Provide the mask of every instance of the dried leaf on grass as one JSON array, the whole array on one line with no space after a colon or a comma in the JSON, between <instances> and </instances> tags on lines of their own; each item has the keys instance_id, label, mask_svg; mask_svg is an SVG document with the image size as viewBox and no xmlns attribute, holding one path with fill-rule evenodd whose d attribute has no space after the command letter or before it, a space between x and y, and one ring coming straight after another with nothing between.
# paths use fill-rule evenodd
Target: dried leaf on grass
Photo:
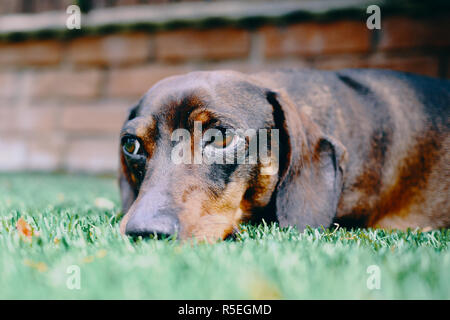
<instances>
[{"instance_id":1,"label":"dried leaf on grass","mask_svg":"<svg viewBox=\"0 0 450 320\"><path fill-rule=\"evenodd\" d=\"M22 217L17 221L16 226L16 228L18 233L21 237L27 241L31 241L32 237L35 236L39 236L39 233L33 230L33 229Z\"/></svg>"}]
</instances>

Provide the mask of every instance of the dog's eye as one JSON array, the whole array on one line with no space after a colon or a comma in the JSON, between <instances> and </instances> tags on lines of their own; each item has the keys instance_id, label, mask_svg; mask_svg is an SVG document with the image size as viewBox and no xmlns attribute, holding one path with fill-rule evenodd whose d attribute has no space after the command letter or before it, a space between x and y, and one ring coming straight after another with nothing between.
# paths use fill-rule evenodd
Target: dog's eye
<instances>
[{"instance_id":1,"label":"dog's eye","mask_svg":"<svg viewBox=\"0 0 450 320\"><path fill-rule=\"evenodd\" d=\"M222 148L226 148L232 143L235 138L235 134L229 131L227 131L225 135L224 133L221 137L215 136L213 136L213 140L211 143L211 144L213 147L221 149Z\"/></svg>"},{"instance_id":2,"label":"dog's eye","mask_svg":"<svg viewBox=\"0 0 450 320\"><path fill-rule=\"evenodd\" d=\"M123 143L123 150L127 153L133 155L138 155L136 154L140 153L140 143L137 138L131 137L125 137L123 140L122 145Z\"/></svg>"}]
</instances>

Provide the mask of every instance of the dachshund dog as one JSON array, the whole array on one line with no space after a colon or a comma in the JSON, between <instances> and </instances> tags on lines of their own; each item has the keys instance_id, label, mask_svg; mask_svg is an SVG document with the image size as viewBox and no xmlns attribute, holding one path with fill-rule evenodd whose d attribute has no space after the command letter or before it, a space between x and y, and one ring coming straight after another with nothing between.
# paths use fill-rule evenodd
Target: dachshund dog
<instances>
[{"instance_id":1,"label":"dachshund dog","mask_svg":"<svg viewBox=\"0 0 450 320\"><path fill-rule=\"evenodd\" d=\"M121 225L121 232L130 236L173 235L181 239L193 238L214 241L232 235L243 221L276 221L282 226L296 226L300 231L307 227L329 226L336 222L345 227L377 227L393 229L421 228L430 229L450 227L450 182L450 82L411 74L384 70L347 69L335 72L310 70L265 72L248 75L231 71L195 72L162 80L152 87L131 111L121 131L120 164L120 185L124 216ZM269 136L278 138L268 147L269 162L260 160L235 163L175 162L172 151L181 143L189 145L189 149L204 154L208 151L232 150L238 145L235 140L243 142L245 152L253 141L260 139L257 135L241 137L231 132L240 129L267 130ZM200 137L209 128L230 132L222 139L174 141L173 134L178 128ZM275 174L262 173L275 164L277 169ZM201 123L201 130L194 133L195 123Z\"/></svg>"}]
</instances>

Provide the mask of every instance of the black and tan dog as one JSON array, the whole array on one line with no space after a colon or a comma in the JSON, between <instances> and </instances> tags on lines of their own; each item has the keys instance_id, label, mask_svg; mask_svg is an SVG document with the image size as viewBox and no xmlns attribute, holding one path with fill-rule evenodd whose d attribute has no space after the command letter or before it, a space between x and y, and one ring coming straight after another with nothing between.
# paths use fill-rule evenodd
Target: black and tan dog
<instances>
[{"instance_id":1,"label":"black and tan dog","mask_svg":"<svg viewBox=\"0 0 450 320\"><path fill-rule=\"evenodd\" d=\"M403 73L380 70L355 70L334 72L316 71L285 71L247 75L233 71L197 72L165 79L152 87L131 112L121 132L120 169L120 182L123 210L126 214L121 224L121 232L129 235L176 234L182 239L193 237L211 240L222 239L233 233L241 221L262 219L279 222L282 226L295 225L301 230L306 226L328 226L337 221L341 226L398 228L438 228L450 226L450 123L450 82ZM279 169L277 175L261 175L264 165L259 161L255 164L174 164L170 157L172 148L171 133L179 127L192 131L194 121L201 121L204 128L279 129ZM215 148L229 148L228 140L215 144Z\"/></svg>"}]
</instances>

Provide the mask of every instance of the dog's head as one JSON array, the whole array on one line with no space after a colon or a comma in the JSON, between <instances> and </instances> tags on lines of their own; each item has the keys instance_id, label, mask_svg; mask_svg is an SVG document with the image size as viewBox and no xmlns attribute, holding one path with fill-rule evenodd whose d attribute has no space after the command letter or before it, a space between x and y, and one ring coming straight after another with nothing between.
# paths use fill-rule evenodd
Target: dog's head
<instances>
[{"instance_id":1,"label":"dog's head","mask_svg":"<svg viewBox=\"0 0 450 320\"><path fill-rule=\"evenodd\" d=\"M121 131L120 160L120 184L123 210L126 214L121 224L121 232L130 235L176 235L182 239L193 237L210 241L223 239L232 233L240 223L252 217L263 217L270 219L270 212L283 224L294 224L300 227L307 225L330 224L335 212L342 173L338 162L342 155L340 146L330 139L323 136L318 128L295 108L284 94L268 88L249 76L229 71L215 72L198 72L166 79L153 86L132 110Z\"/></svg>"}]
</instances>

